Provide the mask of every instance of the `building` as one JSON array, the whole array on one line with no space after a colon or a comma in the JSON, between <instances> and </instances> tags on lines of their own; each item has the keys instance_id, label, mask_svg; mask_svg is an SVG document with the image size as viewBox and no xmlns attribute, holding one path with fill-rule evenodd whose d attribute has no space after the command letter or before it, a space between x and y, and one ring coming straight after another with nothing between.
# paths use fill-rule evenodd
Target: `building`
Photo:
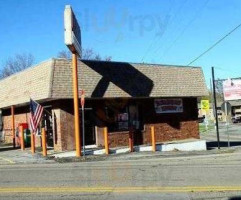
<instances>
[{"instance_id":1,"label":"building","mask_svg":"<svg viewBox=\"0 0 241 200\"><path fill-rule=\"evenodd\" d=\"M203 117L209 120L214 121L215 121L214 113L213 108L213 103L210 103L210 109L208 110L203 110L201 109L201 105L202 104L198 103L199 114L199 118L201 118ZM235 114L241 115L241 100L231 100L227 101L229 102L231 106L231 110L230 115L231 117L235 116ZM221 122L226 122L226 117L225 113L222 109L222 104L224 107L224 101L225 103L224 99L223 102L219 101L217 103L217 108L218 120Z\"/></svg>"},{"instance_id":2,"label":"building","mask_svg":"<svg viewBox=\"0 0 241 200\"><path fill-rule=\"evenodd\" d=\"M134 144L138 145L150 143L150 126L154 125L156 132L156 138L157 142L177 140L192 138L199 138L197 97L204 96L208 94L202 70L200 67L173 66L129 63L121 62L87 61L83 60L78 62L79 84L79 89L84 89L86 94L85 113L85 130L86 144L95 144L99 146L103 145L103 127L107 126L109 139L110 147L123 146L128 146L128 135L130 129L134 131ZM42 124L46 127L48 136L48 143L53 146L56 151L71 150L75 148L74 127L72 83L72 68L71 61L64 59L51 59L47 61L6 78L0 81L0 107L2 115L2 120L4 137L6 142L12 142L11 106L15 107L15 126L17 127L19 123L27 123L29 116L29 103L30 97L44 106L46 111L43 117Z\"/></svg>"}]
</instances>

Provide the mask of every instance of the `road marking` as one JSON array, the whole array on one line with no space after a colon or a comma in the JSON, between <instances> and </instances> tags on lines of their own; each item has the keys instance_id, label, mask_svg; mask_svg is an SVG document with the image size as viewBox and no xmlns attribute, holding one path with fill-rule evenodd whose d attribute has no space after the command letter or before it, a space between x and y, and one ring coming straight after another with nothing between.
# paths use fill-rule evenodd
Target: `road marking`
<instances>
[{"instance_id":1,"label":"road marking","mask_svg":"<svg viewBox=\"0 0 241 200\"><path fill-rule=\"evenodd\" d=\"M15 162L9 159L2 157L0 157L0 159L1 159L8 162L12 164L15 164Z\"/></svg>"},{"instance_id":2,"label":"road marking","mask_svg":"<svg viewBox=\"0 0 241 200\"><path fill-rule=\"evenodd\" d=\"M166 193L170 193L177 192L175 193L197 192L212 192L233 191L241 191L241 186L189 186L185 187L18 187L4 188L0 188L0 194L3 193L94 193L109 192L122 193L143 192L149 192Z\"/></svg>"}]
</instances>

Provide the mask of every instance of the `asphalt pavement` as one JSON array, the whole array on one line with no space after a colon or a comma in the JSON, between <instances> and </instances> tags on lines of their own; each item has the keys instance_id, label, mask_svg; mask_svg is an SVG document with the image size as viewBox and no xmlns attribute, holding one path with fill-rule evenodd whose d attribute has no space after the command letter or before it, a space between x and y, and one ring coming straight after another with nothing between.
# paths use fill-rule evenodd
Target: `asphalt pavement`
<instances>
[{"instance_id":1,"label":"asphalt pavement","mask_svg":"<svg viewBox=\"0 0 241 200\"><path fill-rule=\"evenodd\" d=\"M241 151L236 151L232 153L222 152L218 154L196 155L181 155L177 157L148 156L137 159L131 159L131 155L127 158L123 155L117 159L113 159L102 161L61 163L51 162L33 163L26 163L4 164L0 165L0 199L98 199L214 199L229 199L233 197L241 196L241 183L240 179L241 175ZM133 154L135 158L137 154Z\"/></svg>"},{"instance_id":2,"label":"asphalt pavement","mask_svg":"<svg viewBox=\"0 0 241 200\"><path fill-rule=\"evenodd\" d=\"M32 155L29 149L23 151L4 146L0 148L0 199L6 199L15 200L24 199L29 200L56 199L101 199L105 200L114 199L133 200L138 199L151 199L155 200L164 199L191 199L195 200L206 199L221 199L230 200L241 199L241 147L235 146L228 148L224 145L220 150L214 147L210 151L192 152L145 152L131 153L119 155L101 156L97 157L91 156L76 162L70 162L67 160L56 161L51 159L45 159L39 154ZM230 141L235 142L241 141L239 130L241 129L240 124L236 124L229 127L230 133ZM202 133L201 138L206 138L208 143L215 142L216 138L215 130L208 133ZM225 130L225 126L220 126L220 135L221 141L225 142L226 135Z\"/></svg>"}]
</instances>

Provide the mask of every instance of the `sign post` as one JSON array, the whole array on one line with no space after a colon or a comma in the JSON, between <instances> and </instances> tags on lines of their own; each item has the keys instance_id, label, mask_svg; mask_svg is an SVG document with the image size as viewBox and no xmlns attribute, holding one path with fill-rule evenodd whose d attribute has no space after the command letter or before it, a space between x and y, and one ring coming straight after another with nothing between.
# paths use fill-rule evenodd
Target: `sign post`
<instances>
[{"instance_id":1,"label":"sign post","mask_svg":"<svg viewBox=\"0 0 241 200\"><path fill-rule=\"evenodd\" d=\"M83 156L85 156L85 125L84 121L85 123L84 116L84 111L85 97L85 91L83 90L81 90L81 95L80 93L81 97L81 103L82 117L82 134L83 148Z\"/></svg>"},{"instance_id":2,"label":"sign post","mask_svg":"<svg viewBox=\"0 0 241 200\"><path fill-rule=\"evenodd\" d=\"M228 123L228 119L227 119L228 117L228 113L227 102L225 102L225 108L226 122L226 130L228 138L228 147L230 147L229 135L228 126L229 125Z\"/></svg>"},{"instance_id":3,"label":"sign post","mask_svg":"<svg viewBox=\"0 0 241 200\"><path fill-rule=\"evenodd\" d=\"M64 24L65 32L64 30L65 42L66 45L72 53L72 58L73 78L73 86L74 106L74 120L75 130L76 150L76 157L80 157L81 155L81 148L80 133L79 112L78 90L78 73L77 60L77 56L81 57L81 35L80 28L78 24L78 22L70 5L66 5L65 7L64 14Z\"/></svg>"},{"instance_id":4,"label":"sign post","mask_svg":"<svg viewBox=\"0 0 241 200\"><path fill-rule=\"evenodd\" d=\"M228 143L228 147L230 147L229 130L228 132L229 124L229 117L231 113L231 104L227 101L225 101L221 106L221 110L225 113L226 123L226 131Z\"/></svg>"},{"instance_id":5,"label":"sign post","mask_svg":"<svg viewBox=\"0 0 241 200\"><path fill-rule=\"evenodd\" d=\"M213 90L214 105L215 111L215 122L217 137L217 144L219 150L220 148L220 144L219 129L219 125L218 120L217 109L216 94L215 80L214 71L214 67L212 67L212 76L213 88L212 86Z\"/></svg>"},{"instance_id":6,"label":"sign post","mask_svg":"<svg viewBox=\"0 0 241 200\"><path fill-rule=\"evenodd\" d=\"M209 106L210 108L209 104L209 100L201 100L201 110L204 110L206 114L207 117L207 112L209 111ZM206 116L204 120L205 123L206 131L208 130L208 125L209 123L207 118Z\"/></svg>"}]
</instances>

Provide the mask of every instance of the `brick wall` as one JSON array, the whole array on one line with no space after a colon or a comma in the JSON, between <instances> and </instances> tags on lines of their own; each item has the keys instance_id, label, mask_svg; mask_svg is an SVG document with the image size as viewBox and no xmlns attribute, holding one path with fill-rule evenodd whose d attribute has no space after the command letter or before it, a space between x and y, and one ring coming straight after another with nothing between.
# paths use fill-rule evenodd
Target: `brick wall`
<instances>
[{"instance_id":1,"label":"brick wall","mask_svg":"<svg viewBox=\"0 0 241 200\"><path fill-rule=\"evenodd\" d=\"M177 140L181 140L191 138L195 138L199 139L199 137L198 130L199 132L198 126L198 122L196 121L189 121L185 122L181 122L180 125L180 129L178 129L174 128L169 125L164 123L156 124L149 124L145 125L145 131L143 131L143 143L146 144L150 144L151 142L151 126L154 126L155 133L156 138L156 142L163 142Z\"/></svg>"},{"instance_id":2,"label":"brick wall","mask_svg":"<svg viewBox=\"0 0 241 200\"><path fill-rule=\"evenodd\" d=\"M62 146L62 150L71 150L75 149L75 139L74 122L74 116L70 113L66 111L62 110L60 112L60 116L61 122L60 127L62 136L61 139Z\"/></svg>"},{"instance_id":3,"label":"brick wall","mask_svg":"<svg viewBox=\"0 0 241 200\"><path fill-rule=\"evenodd\" d=\"M61 140L62 142L62 136L60 126L61 122L60 121L60 109L54 109L52 110L53 128L53 134L54 146L54 150L57 151L61 151L63 150Z\"/></svg>"},{"instance_id":4,"label":"brick wall","mask_svg":"<svg viewBox=\"0 0 241 200\"><path fill-rule=\"evenodd\" d=\"M129 132L125 131L126 132L116 132L108 133L108 142L110 149L111 147L124 146L128 146L129 144ZM103 128L96 128L98 129L97 134L98 136L98 140L96 142L97 146L102 147L104 147L104 139Z\"/></svg>"},{"instance_id":5,"label":"brick wall","mask_svg":"<svg viewBox=\"0 0 241 200\"><path fill-rule=\"evenodd\" d=\"M135 100L131 100L130 104L135 102L140 106L140 110L142 117L141 116L144 127L142 131L135 131L134 136L134 144L138 145L141 144L151 144L150 136L151 132L150 131L152 125L155 129L156 138L156 142L160 143L163 142L176 140L180 140L192 138L199 138L199 128L197 119L198 117L197 102L196 98L183 98L183 105L184 109L183 113L161 114L156 114L154 107L154 99L150 98L150 99ZM109 138L109 143L110 147L123 146L128 146L128 140L129 136L128 132L113 132L108 134ZM99 136L102 137L102 140L98 139L103 142L103 134ZM103 145L103 143L98 143L98 145Z\"/></svg>"},{"instance_id":6,"label":"brick wall","mask_svg":"<svg viewBox=\"0 0 241 200\"><path fill-rule=\"evenodd\" d=\"M52 111L53 121L53 126L54 146L54 150L57 151L74 150L75 148L75 138L74 125L73 104L73 100L61 100L63 101L58 101L54 102Z\"/></svg>"},{"instance_id":7,"label":"brick wall","mask_svg":"<svg viewBox=\"0 0 241 200\"><path fill-rule=\"evenodd\" d=\"M12 116L8 114L8 115L3 116L3 123L4 141L6 143L11 143L13 142L12 129ZM29 113L19 113L19 112L15 114L15 132L17 128L19 123L28 123L29 115ZM39 136L38 136L36 137L35 138L35 146L37 147L41 146L41 140ZM19 146L20 144L20 142L17 136L16 139L16 146Z\"/></svg>"},{"instance_id":8,"label":"brick wall","mask_svg":"<svg viewBox=\"0 0 241 200\"><path fill-rule=\"evenodd\" d=\"M157 142L161 142L191 138L199 138L199 132L197 119L198 117L197 106L197 102L196 98L184 98L183 103L184 109L183 113L163 114L156 114L154 108L154 98L149 98L145 99L130 99L124 103L127 105L132 104L137 104L140 109L141 121L143 125L143 130L134 132L134 142L136 145L143 144L150 144L150 127L155 126L156 140ZM74 150L75 146L74 120L73 109L73 100L63 100L50 103L52 106L53 123L54 147L55 151ZM86 106L93 108L96 118L94 124L96 127L96 144L100 146L104 146L103 131L103 127L108 125L108 120L105 115L105 107L111 104L109 99L106 105L104 98L102 100L91 100L86 102ZM129 135L128 131L124 131L120 132L113 132L108 134L110 147L123 146L128 146ZM12 142L11 121L11 116L10 111L3 113L3 118L5 137L6 142ZM27 109L16 109L15 122L15 127L19 123L27 122L28 118Z\"/></svg>"},{"instance_id":9,"label":"brick wall","mask_svg":"<svg viewBox=\"0 0 241 200\"><path fill-rule=\"evenodd\" d=\"M121 132L109 133L108 137L109 143L109 147L125 146L128 146L129 144L129 132L124 131L126 132Z\"/></svg>"},{"instance_id":10,"label":"brick wall","mask_svg":"<svg viewBox=\"0 0 241 200\"><path fill-rule=\"evenodd\" d=\"M6 115L8 116L3 116L3 125L4 137L4 141L7 143L12 143L13 139L12 134L12 119L11 115ZM24 114L16 114L15 117L15 131L19 123L27 123L28 118L28 114L26 113L22 113Z\"/></svg>"}]
</instances>

